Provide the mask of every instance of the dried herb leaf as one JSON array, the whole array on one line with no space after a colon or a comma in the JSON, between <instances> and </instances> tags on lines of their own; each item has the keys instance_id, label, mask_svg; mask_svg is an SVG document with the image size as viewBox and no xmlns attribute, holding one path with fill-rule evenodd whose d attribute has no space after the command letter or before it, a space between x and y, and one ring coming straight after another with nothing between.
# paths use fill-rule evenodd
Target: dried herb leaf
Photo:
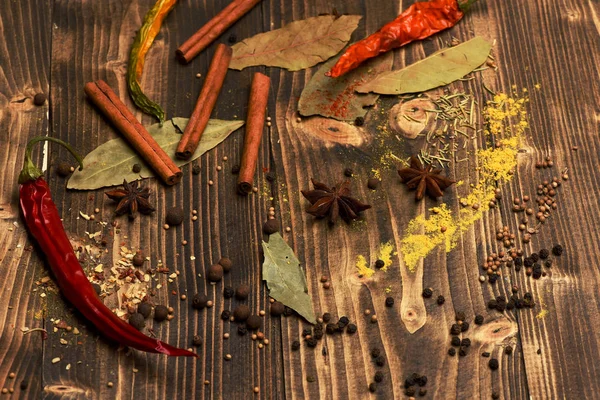
<instances>
[{"instance_id":1,"label":"dried herb leaf","mask_svg":"<svg viewBox=\"0 0 600 400\"><path fill-rule=\"evenodd\" d=\"M125 179L129 182L142 178L155 177L154 173L122 138L118 138L107 142L99 146L87 155L84 159L85 168L80 171L75 171L68 182L67 189L90 190L108 186L120 185ZM174 118L164 123L162 127L158 124L154 124L148 127L148 131L179 167L196 159L206 152L219 144L233 132L243 126L243 121L210 120L208 124L197 149L189 160L180 160L175 157L176 147L188 122L188 118ZM142 165L140 173L134 173L131 168L136 163Z\"/></svg>"},{"instance_id":2,"label":"dried herb leaf","mask_svg":"<svg viewBox=\"0 0 600 400\"><path fill-rule=\"evenodd\" d=\"M471 72L485 62L491 49L491 43L480 37L476 37L468 41L453 47L441 50L426 58L397 71L386 72L376 77L372 80L357 87L356 91L362 93L397 94L423 92L437 87L446 85L461 78Z\"/></svg>"},{"instance_id":3,"label":"dried herb leaf","mask_svg":"<svg viewBox=\"0 0 600 400\"><path fill-rule=\"evenodd\" d=\"M308 293L306 278L304 272L300 266L299 261L293 251L283 239L279 233L274 233L269 236L269 242L262 242L263 252L264 250L263 278L267 283L269 290L269 295L294 310L312 324L316 323L316 318L314 313L311 299Z\"/></svg>"},{"instance_id":4,"label":"dried herb leaf","mask_svg":"<svg viewBox=\"0 0 600 400\"><path fill-rule=\"evenodd\" d=\"M282 28L253 36L233 46L233 56L228 68L240 70L250 66L262 65L280 67L293 71L304 69L315 65L326 60L339 52L349 40L352 33L357 27L361 16L351 15L344 15L336 19L334 16L322 16L309 18L304 20L291 22Z\"/></svg>"},{"instance_id":5,"label":"dried herb leaf","mask_svg":"<svg viewBox=\"0 0 600 400\"><path fill-rule=\"evenodd\" d=\"M370 80L374 76L390 69L392 65L393 53L386 53L366 63L360 67L338 78L333 79L324 75L337 62L339 56L329 60L320 67L305 87L301 95L298 106L300 114L305 116L318 115L344 121L351 121L359 117L364 117L367 112L365 108L374 104L379 96L375 94L359 94L354 91L356 87Z\"/></svg>"}]
</instances>

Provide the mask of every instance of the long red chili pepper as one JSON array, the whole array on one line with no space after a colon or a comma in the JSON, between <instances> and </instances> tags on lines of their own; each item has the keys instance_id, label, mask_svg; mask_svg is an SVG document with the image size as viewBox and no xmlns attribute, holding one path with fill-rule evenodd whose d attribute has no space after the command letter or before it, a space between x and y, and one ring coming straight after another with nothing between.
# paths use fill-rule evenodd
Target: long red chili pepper
<instances>
[{"instance_id":1,"label":"long red chili pepper","mask_svg":"<svg viewBox=\"0 0 600 400\"><path fill-rule=\"evenodd\" d=\"M330 77L338 77L356 68L363 62L380 54L407 44L413 41L423 39L455 25L464 16L464 12L477 0L466 0L460 3L456 0L433 0L425 2L417 2L409 7L394 20L385 25L378 31L364 39L350 46L326 75Z\"/></svg>"},{"instance_id":2,"label":"long red chili pepper","mask_svg":"<svg viewBox=\"0 0 600 400\"><path fill-rule=\"evenodd\" d=\"M146 336L115 315L99 298L80 265L62 225L61 218L56 207L51 198L49 187L43 177L43 172L32 163L31 156L33 145L40 141L46 140L58 143L64 146L77 158L81 169L83 165L82 160L69 145L57 139L49 137L36 137L29 142L26 149L24 167L19 176L20 190L20 205L27 227L38 243L45 254L61 290L65 297L105 336L119 344L147 352L156 353L161 353L173 356L189 356L198 357L195 353L169 345L158 340Z\"/></svg>"}]
</instances>

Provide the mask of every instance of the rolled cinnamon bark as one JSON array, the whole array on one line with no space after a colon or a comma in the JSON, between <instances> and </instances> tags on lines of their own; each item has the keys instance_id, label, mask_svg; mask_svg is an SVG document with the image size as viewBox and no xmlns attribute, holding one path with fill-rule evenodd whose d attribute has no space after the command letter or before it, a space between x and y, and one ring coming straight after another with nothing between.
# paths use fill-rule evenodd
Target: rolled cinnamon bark
<instances>
[{"instance_id":1,"label":"rolled cinnamon bark","mask_svg":"<svg viewBox=\"0 0 600 400\"><path fill-rule=\"evenodd\" d=\"M233 0L230 4L193 35L176 50L177 59L183 64L187 64L214 41L218 37L233 24L262 0Z\"/></svg>"},{"instance_id":2,"label":"rolled cinnamon bark","mask_svg":"<svg viewBox=\"0 0 600 400\"><path fill-rule=\"evenodd\" d=\"M88 97L102 112L124 137L134 149L149 165L166 184L173 185L179 182L182 176L182 172L148 132L134 116L109 86L102 80L94 82L90 82L85 85L84 90Z\"/></svg>"},{"instance_id":3,"label":"rolled cinnamon bark","mask_svg":"<svg viewBox=\"0 0 600 400\"><path fill-rule=\"evenodd\" d=\"M243 152L237 186L239 194L249 194L252 190L253 179L256 170L258 154L264 127L266 110L270 85L270 78L260 73L255 73L252 80L249 101Z\"/></svg>"},{"instance_id":4,"label":"rolled cinnamon bark","mask_svg":"<svg viewBox=\"0 0 600 400\"><path fill-rule=\"evenodd\" d=\"M194 153L198 145L202 135L207 125L222 87L228 68L229 63L231 59L232 51L230 47L220 43L211 62L208 72L196 104L194 109L176 150L176 157L185 160L189 159Z\"/></svg>"}]
</instances>

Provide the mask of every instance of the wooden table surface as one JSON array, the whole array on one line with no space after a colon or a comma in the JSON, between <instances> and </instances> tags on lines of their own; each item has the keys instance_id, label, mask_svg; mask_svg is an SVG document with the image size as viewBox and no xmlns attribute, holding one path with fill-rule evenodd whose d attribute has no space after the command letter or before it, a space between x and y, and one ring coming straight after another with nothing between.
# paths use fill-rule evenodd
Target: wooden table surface
<instances>
[{"instance_id":1,"label":"wooden table surface","mask_svg":"<svg viewBox=\"0 0 600 400\"><path fill-rule=\"evenodd\" d=\"M592 0L479 1L458 26L434 38L394 52L395 69L425 57L453 37L463 41L478 34L492 41L498 69L478 75L477 80L454 83L450 88L470 92L482 103L486 98L480 76L491 89L510 93L512 86L532 88L529 109L531 127L521 144L515 178L503 188L502 207L490 211L462 235L454 251L434 250L425 260L419 274L410 274L397 256L388 272L360 279L354 271L358 254L374 263L380 244L390 240L396 250L409 220L435 203L429 200L417 207L392 168L381 172L383 183L377 191L368 191L365 182L376 162L372 144L382 121L379 116L400 100L394 97L381 98L360 132L345 138L331 134L340 123L319 118L296 121L298 97L317 67L293 73L275 68L252 68L230 72L212 117L224 119L245 119L250 75L259 70L272 78L268 111L273 123L262 139L256 184L260 192L245 198L235 194L235 177L228 170L241 156L243 129L198 160L203 172L194 176L188 164L181 183L168 189L155 180L147 180L157 212L132 223L121 217L121 236L108 235L107 264L115 247L143 248L150 257L182 273L173 283L165 283L152 301L174 307L174 320L154 327L158 338L188 348L195 333L205 337L199 361L135 352L129 354L101 338L56 292L35 283L50 273L25 230L18 209L17 178L28 139L44 134L66 140L84 154L118 135L86 100L82 88L87 81L103 79L134 109L126 90L125 74L131 42L153 0L68 1L64 0L0 0L0 388L14 388L14 398L178 398L286 398L291 399L404 398L403 380L414 371L428 376L426 399L489 399L496 392L504 399L600 399L600 262L600 178L598 159L600 148L600 2ZM248 336L237 336L235 324L220 321L220 312L233 306L221 294L224 285L251 284L249 304L254 311L269 309L269 294L261 280L261 227L272 205L282 226L292 230L282 234L304 265L315 312L349 317L359 327L356 335L326 336L315 349L290 350L307 324L295 316L284 318L265 317L264 332L271 342L261 350ZM566 250L549 275L537 281L511 271L494 286L478 282L479 267L487 253L501 249L495 237L496 226L508 225L517 233L518 219L510 210L513 197L533 192L544 175L533 165L549 155L556 165L547 177L567 169L570 177L559 192L559 209L525 249L528 253L560 242ZM205 76L216 42L187 67L176 63L174 49L227 4L228 0L180 1L165 22L148 55L142 85L150 97L165 107L168 116L189 117L202 83L195 73ZM348 0L263 1L216 41L226 43L231 33L241 39L305 18L332 11L365 16L352 37L357 39L373 31L414 1ZM306 204L299 191L308 188L311 177L333 184L348 166L355 171L354 192L373 206L359 227L336 226L330 229L304 212ZM78 217L99 207L98 220L112 222L114 206L101 191L65 191L65 181L52 171L58 161L70 159L64 149L52 146L47 177L70 238L81 240L99 224ZM485 316L487 324L473 331L471 349L467 357L448 357L449 328L457 311ZM501 313L486 309L487 300L501 294L509 295L513 283L535 295L535 309ZM200 219L167 231L162 229L166 209L174 205L199 210ZM197 276L224 254L236 262L233 271L216 287ZM475 182L475 157L469 163L452 164L447 173L468 184ZM200 312L192 309L189 298L199 291L214 299L214 308ZM420 297L422 288L432 287L447 300L442 307ZM82 331L80 335L51 329L57 318ZM377 367L369 354L377 346L387 358L384 367ZM22 334L23 327L48 329L48 339ZM406 158L416 148L406 140L397 144L396 152ZM481 352L488 351L500 360L500 369L492 371ZM385 375L375 394L367 392L376 370ZM49 101L39 108L32 104L33 94L48 93ZM388 286L397 303L392 309L384 306ZM369 308L380 317L375 325L362 312ZM318 279L328 275L333 288L325 291ZM457 188L444 197L456 209ZM155 121L136 110L136 115L147 126ZM507 343L515 347L512 356L502 354ZM270 170L277 176L273 184L265 179Z\"/></svg>"}]
</instances>

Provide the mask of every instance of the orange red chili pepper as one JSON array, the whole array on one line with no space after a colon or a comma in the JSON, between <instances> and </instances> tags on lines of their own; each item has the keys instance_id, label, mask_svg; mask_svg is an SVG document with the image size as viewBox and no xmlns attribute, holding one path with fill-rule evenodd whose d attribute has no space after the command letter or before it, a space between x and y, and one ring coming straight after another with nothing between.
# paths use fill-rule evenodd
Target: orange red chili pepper
<instances>
[{"instance_id":1,"label":"orange red chili pepper","mask_svg":"<svg viewBox=\"0 0 600 400\"><path fill-rule=\"evenodd\" d=\"M393 21L385 25L381 29L364 39L350 46L326 75L333 78L338 77L356 68L365 61L387 51L400 47L416 40L420 40L453 26L463 17L465 11L477 0L467 0L460 3L456 0L433 0L425 2L418 2L410 6Z\"/></svg>"}]
</instances>

